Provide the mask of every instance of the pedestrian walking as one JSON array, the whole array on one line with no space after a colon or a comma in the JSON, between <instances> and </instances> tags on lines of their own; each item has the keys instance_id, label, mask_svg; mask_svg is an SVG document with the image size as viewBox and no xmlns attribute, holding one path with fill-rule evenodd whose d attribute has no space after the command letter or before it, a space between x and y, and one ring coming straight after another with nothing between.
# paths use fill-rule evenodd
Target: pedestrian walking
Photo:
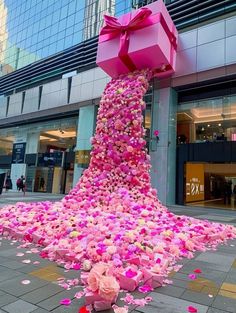
<instances>
[{"instance_id":1,"label":"pedestrian walking","mask_svg":"<svg viewBox=\"0 0 236 313\"><path fill-rule=\"evenodd\" d=\"M26 189L25 177L22 175L19 182L18 187L19 185L18 189L19 188L18 190L23 192L25 196L25 187Z\"/></svg>"},{"instance_id":2,"label":"pedestrian walking","mask_svg":"<svg viewBox=\"0 0 236 313\"><path fill-rule=\"evenodd\" d=\"M9 174L8 176L7 174L7 177L5 181L5 188L6 192L10 189L12 189L12 181Z\"/></svg>"}]
</instances>

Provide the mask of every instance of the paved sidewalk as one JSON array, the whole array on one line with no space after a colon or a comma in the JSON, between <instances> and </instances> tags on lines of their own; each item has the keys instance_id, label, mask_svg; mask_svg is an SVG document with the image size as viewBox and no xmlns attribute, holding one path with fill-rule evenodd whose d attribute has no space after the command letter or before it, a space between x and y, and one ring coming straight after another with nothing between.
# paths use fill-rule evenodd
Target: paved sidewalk
<instances>
[{"instance_id":1,"label":"paved sidewalk","mask_svg":"<svg viewBox=\"0 0 236 313\"><path fill-rule=\"evenodd\" d=\"M198 313L225 313L229 312L236 313L236 240L228 242L228 245L222 245L215 251L209 251L202 253L196 253L195 258L191 260L184 259L178 264L184 264L178 273L171 273L169 279L173 281L173 284L159 288L149 294L153 298L152 302L144 307L132 307L130 311L134 313L142 312L147 313L186 313L188 306L192 306L198 309ZM46 313L50 312L57 313L78 313L78 309L83 305L83 299L78 300L74 298L75 293L83 288L78 288L66 291L57 285L57 278L64 277L68 279L77 277L80 273L73 270L67 271L52 262L39 258L38 254L30 253L33 246L23 249L17 249L19 243L0 238L0 313L6 312L11 313ZM207 218L215 221L229 223L236 225L236 216L235 212L197 208L192 209L175 206L170 209L177 214L184 214L205 219ZM187 276L197 268L201 268L202 273L197 275L197 280L192 280ZM64 298L72 298L72 303L69 307L61 306L59 302ZM143 293L133 292L134 297L143 297ZM123 306L126 304L119 299L118 305ZM31 281L28 285L21 284L26 280ZM22 263L23 260L30 260L29 264ZM21 252L25 254L22 256L15 256ZM32 264L36 261L41 262L38 264ZM113 312L113 310L108 310L107 313Z\"/></svg>"},{"instance_id":2,"label":"paved sidewalk","mask_svg":"<svg viewBox=\"0 0 236 313\"><path fill-rule=\"evenodd\" d=\"M56 194L37 192L26 192L24 197L23 192L13 191L9 191L7 192L3 191L3 192L0 196L0 207L7 204L13 204L17 202L28 202L47 201L57 201L62 199L65 195L63 194Z\"/></svg>"}]
</instances>

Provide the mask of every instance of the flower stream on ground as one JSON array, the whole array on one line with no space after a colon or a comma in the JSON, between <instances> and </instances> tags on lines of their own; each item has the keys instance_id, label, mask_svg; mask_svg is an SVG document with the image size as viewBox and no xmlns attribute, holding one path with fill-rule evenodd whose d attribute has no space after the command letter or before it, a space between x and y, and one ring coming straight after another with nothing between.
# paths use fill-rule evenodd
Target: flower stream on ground
<instances>
[{"instance_id":1,"label":"flower stream on ground","mask_svg":"<svg viewBox=\"0 0 236 313\"><path fill-rule=\"evenodd\" d=\"M91 140L92 148L90 164L77 184L60 202L19 203L6 206L0 210L0 232L3 236L35 244L42 247L40 253L41 257L56 261L67 269L82 270L81 277L76 277L72 284L84 284L84 291L77 294L77 298L85 297L85 306L80 311L89 312L89 305L93 305L97 311L112 307L115 312L128 312L127 306L120 308L114 304L120 291L125 290L130 292L136 289L143 293L143 299L135 299L129 292L124 299L125 304L144 305L151 301L146 293L161 285L171 271L178 270L177 261L183 258L192 258L195 251L204 251L236 237L236 229L232 226L200 220L185 216L177 216L170 212L157 198L157 191L151 187L150 176L150 158L145 147L142 111L146 108L143 97L147 90L152 74L150 70L143 70L121 76L108 83L100 101L95 134ZM61 304L70 305L69 299L62 299ZM195 279L195 274L191 274L190 278ZM197 269L196 274L202 270Z\"/></svg>"}]
</instances>

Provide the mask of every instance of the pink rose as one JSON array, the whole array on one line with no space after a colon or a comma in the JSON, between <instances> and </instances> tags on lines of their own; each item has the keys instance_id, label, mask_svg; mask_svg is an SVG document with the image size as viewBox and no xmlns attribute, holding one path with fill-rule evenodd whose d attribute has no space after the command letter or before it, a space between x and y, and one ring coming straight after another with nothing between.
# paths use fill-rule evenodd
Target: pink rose
<instances>
[{"instance_id":1,"label":"pink rose","mask_svg":"<svg viewBox=\"0 0 236 313\"><path fill-rule=\"evenodd\" d=\"M100 296L106 300L111 301L118 295L120 288L120 287L116 279L112 276L102 276L99 282L99 290L98 292Z\"/></svg>"},{"instance_id":2,"label":"pink rose","mask_svg":"<svg viewBox=\"0 0 236 313\"><path fill-rule=\"evenodd\" d=\"M101 275L98 274L98 273L91 271L88 275L87 284L88 282L88 287L91 291L95 292L98 288L99 284L99 282Z\"/></svg>"}]
</instances>

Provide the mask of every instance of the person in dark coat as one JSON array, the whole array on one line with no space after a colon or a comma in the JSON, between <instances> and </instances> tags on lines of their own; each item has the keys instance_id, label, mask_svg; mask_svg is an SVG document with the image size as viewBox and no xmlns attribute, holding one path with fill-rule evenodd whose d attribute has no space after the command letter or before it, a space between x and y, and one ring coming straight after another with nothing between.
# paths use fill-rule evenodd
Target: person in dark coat
<instances>
[{"instance_id":1,"label":"person in dark coat","mask_svg":"<svg viewBox=\"0 0 236 313\"><path fill-rule=\"evenodd\" d=\"M9 174L8 176L7 174L7 177L5 181L5 188L7 192L9 189L12 189L12 181Z\"/></svg>"}]
</instances>

